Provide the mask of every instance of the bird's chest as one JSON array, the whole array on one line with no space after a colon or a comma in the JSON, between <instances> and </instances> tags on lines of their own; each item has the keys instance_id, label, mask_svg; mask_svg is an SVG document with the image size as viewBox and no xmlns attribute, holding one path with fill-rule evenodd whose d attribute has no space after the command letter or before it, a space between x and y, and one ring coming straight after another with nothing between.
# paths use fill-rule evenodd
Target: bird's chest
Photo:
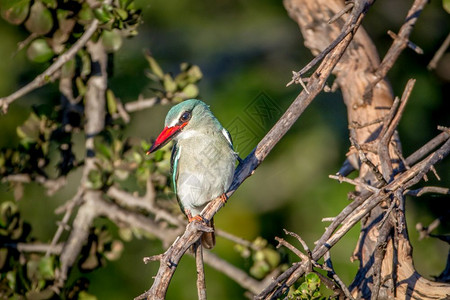
<instances>
[{"instance_id":1,"label":"bird's chest","mask_svg":"<svg viewBox=\"0 0 450 300\"><path fill-rule=\"evenodd\" d=\"M188 207L199 207L204 205L208 202L224 193L231 183L234 171L234 159L232 150L225 142L219 139L212 139L204 136L185 140L178 143L177 168L177 174L176 185L178 198L183 206Z\"/></svg>"}]
</instances>

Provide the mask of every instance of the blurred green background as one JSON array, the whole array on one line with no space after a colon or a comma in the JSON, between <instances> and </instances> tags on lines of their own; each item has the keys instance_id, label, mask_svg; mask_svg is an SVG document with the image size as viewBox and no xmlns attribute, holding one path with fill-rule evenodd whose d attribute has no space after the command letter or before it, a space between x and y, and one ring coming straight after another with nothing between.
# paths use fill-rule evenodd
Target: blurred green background
<instances>
[{"instance_id":1,"label":"blurred green background","mask_svg":"<svg viewBox=\"0 0 450 300\"><path fill-rule=\"evenodd\" d=\"M140 95L151 96L150 84L144 73L149 68L142 51L148 48L165 70L177 72L182 61L199 65L204 75L200 85L200 98L211 105L212 111L225 126L244 131L235 141L238 153L244 158L271 127L300 91L298 86L285 87L291 76L291 71L301 69L313 56L305 47L297 26L288 16L280 1L186 1L140 0L144 21L138 29L138 36L124 41L122 48L114 57L114 73L108 85L123 102L135 100ZM261 236L276 246L275 236L283 237L283 228L300 234L312 248L327 224L321 222L321 218L335 216L348 202L346 195L353 187L327 179L328 175L336 173L344 160L349 146L345 109L340 93L321 93L254 174L240 188L215 218L216 227L250 240ZM426 7L410 39L424 50L423 56L406 49L388 75L395 95L400 95L408 79L415 77L417 81L399 129L405 157L439 133L436 125L450 126L450 53L446 54L437 71L427 71L426 66L450 30L450 16L443 10L441 1L433 1ZM142 257L164 252L160 243L143 239L127 242L121 259L85 276L92 282L89 291L100 299L131 299L149 288L159 263L143 264ZM445 265L449 245L435 239L418 240L415 224L420 221L426 226L435 218L449 212L449 197L407 198L407 216L410 236L414 249L415 266L427 279L439 274ZM31 80L49 65L28 62L23 50L16 53L17 43L27 38L25 30L11 25L0 19L0 55L3 59L0 65L0 96L8 95ZM70 174L69 185L52 197L46 196L44 190L36 184L27 185L24 198L19 203L23 216L34 228L32 235L38 239L49 242L54 234L55 224L60 217L53 214L54 209L73 196L81 175L79 170ZM386 30L397 32L411 3L407 1L378 1L370 11L362 24L372 37L381 57L392 43ZM58 91L56 85L48 85L15 102L7 115L0 116L0 148L18 144L16 129L28 116L32 104L47 102L58 104ZM124 137L154 138L162 128L165 115L170 107L165 106L134 113ZM358 225L331 251L335 269L348 285L358 269L358 262L349 262L360 231ZM194 260L186 255L182 260L169 289L167 299L196 299ZM242 299L244 290L231 280L213 269L206 267L207 292L210 299ZM251 266L233 250L233 244L218 237L217 246L211 251L246 270ZM252 118L248 113L262 97L272 102L274 114L264 120ZM437 183L433 175L429 176L431 183L450 187L450 159L436 167L443 181ZM0 187L0 201L13 200L12 191L4 183ZM83 155L83 136L78 136L74 147L78 158ZM448 233L450 225L446 223L435 232ZM297 259L286 251L292 261ZM114 233L115 227L106 222Z\"/></svg>"}]
</instances>

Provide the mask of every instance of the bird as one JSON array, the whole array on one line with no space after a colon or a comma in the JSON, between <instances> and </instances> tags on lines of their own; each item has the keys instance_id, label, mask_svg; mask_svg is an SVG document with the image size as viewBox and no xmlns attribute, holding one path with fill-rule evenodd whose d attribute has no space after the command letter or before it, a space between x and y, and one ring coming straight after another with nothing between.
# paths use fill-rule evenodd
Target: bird
<instances>
[{"instance_id":1,"label":"bird","mask_svg":"<svg viewBox=\"0 0 450 300\"><path fill-rule=\"evenodd\" d=\"M167 114L165 120L165 127L147 152L149 155L162 147L173 139L175 143L172 149L171 162L172 183L179 204L182 211L187 217L189 222L196 220L203 222L214 230L214 220L208 222L201 217L200 213L209 202L219 197L225 203L227 199L226 193L232 183L236 162L239 157L234 150L230 134L221 124L203 101L195 99L188 99L172 107ZM208 249L214 248L215 242L214 231L203 233L201 239L202 246Z\"/></svg>"}]
</instances>

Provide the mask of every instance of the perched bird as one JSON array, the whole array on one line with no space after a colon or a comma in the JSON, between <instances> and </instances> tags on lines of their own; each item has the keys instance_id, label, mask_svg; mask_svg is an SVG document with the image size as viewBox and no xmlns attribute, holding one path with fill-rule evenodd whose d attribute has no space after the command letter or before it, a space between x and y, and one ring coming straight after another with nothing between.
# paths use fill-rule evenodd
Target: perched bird
<instances>
[{"instance_id":1,"label":"perched bird","mask_svg":"<svg viewBox=\"0 0 450 300\"><path fill-rule=\"evenodd\" d=\"M170 109L165 120L165 127L147 153L147 155L161 148L171 140L176 141L172 150L171 164L173 185L181 209L188 218L189 222L196 220L203 221L200 213L207 204L214 199L221 196L223 201L227 199L225 193L232 183L237 155L233 148L231 137L228 132L215 117L204 102L195 99L191 99L180 103ZM211 249L215 244L214 232L204 232L201 238L202 244L205 248ZM213 220L208 224L213 227Z\"/></svg>"}]
</instances>

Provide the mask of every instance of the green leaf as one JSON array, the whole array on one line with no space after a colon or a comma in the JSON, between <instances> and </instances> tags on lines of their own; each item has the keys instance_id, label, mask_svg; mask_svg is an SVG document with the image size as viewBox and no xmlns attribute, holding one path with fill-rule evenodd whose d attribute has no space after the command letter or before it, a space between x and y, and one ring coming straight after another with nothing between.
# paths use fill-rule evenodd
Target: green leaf
<instances>
[{"instance_id":1,"label":"green leaf","mask_svg":"<svg viewBox=\"0 0 450 300\"><path fill-rule=\"evenodd\" d=\"M17 207L14 202L8 201L4 202L0 205L0 226L5 229L11 220L12 216L17 213Z\"/></svg>"},{"instance_id":2,"label":"green leaf","mask_svg":"<svg viewBox=\"0 0 450 300\"><path fill-rule=\"evenodd\" d=\"M128 242L132 240L133 238L133 234L132 230L128 227L122 227L124 228L119 228L118 233L121 239Z\"/></svg>"},{"instance_id":3,"label":"green leaf","mask_svg":"<svg viewBox=\"0 0 450 300\"><path fill-rule=\"evenodd\" d=\"M320 283L320 279L317 274L310 272L312 273L308 273L305 277L305 280L309 283Z\"/></svg>"},{"instance_id":4,"label":"green leaf","mask_svg":"<svg viewBox=\"0 0 450 300\"><path fill-rule=\"evenodd\" d=\"M30 60L34 62L41 63L45 62L49 60L54 56L54 52L53 51L45 40L45 39L40 38L42 39L37 39L32 42L29 46L27 50L27 55Z\"/></svg>"},{"instance_id":5,"label":"green leaf","mask_svg":"<svg viewBox=\"0 0 450 300\"><path fill-rule=\"evenodd\" d=\"M200 68L196 65L192 65L187 72L187 73L189 77L190 82L193 83L199 81L203 76L203 75Z\"/></svg>"},{"instance_id":6,"label":"green leaf","mask_svg":"<svg viewBox=\"0 0 450 300\"><path fill-rule=\"evenodd\" d=\"M77 77L75 81L76 85L79 95L84 96L86 92L87 89L83 81L80 77Z\"/></svg>"},{"instance_id":7,"label":"green leaf","mask_svg":"<svg viewBox=\"0 0 450 300\"><path fill-rule=\"evenodd\" d=\"M118 15L121 20L126 20L128 17L128 13L125 9L117 8L116 7L115 11L117 15Z\"/></svg>"},{"instance_id":8,"label":"green leaf","mask_svg":"<svg viewBox=\"0 0 450 300\"><path fill-rule=\"evenodd\" d=\"M15 290L16 286L16 271L9 271L6 275L7 283L8 281L8 286L13 290Z\"/></svg>"},{"instance_id":9,"label":"green leaf","mask_svg":"<svg viewBox=\"0 0 450 300\"><path fill-rule=\"evenodd\" d=\"M40 35L44 35L48 33L52 29L53 25L53 20L51 12L45 7L46 6L37 0L31 7L30 15L26 22L25 21L25 26L30 32L35 33Z\"/></svg>"},{"instance_id":10,"label":"green leaf","mask_svg":"<svg viewBox=\"0 0 450 300\"><path fill-rule=\"evenodd\" d=\"M253 242L254 247L258 248L262 248L266 247L267 243L267 240L266 240L261 237L257 237Z\"/></svg>"},{"instance_id":11,"label":"green leaf","mask_svg":"<svg viewBox=\"0 0 450 300\"><path fill-rule=\"evenodd\" d=\"M190 83L192 84L188 84L182 91L182 92L186 98L194 98L198 96L199 92L199 91L198 87L194 84Z\"/></svg>"},{"instance_id":12,"label":"green leaf","mask_svg":"<svg viewBox=\"0 0 450 300\"><path fill-rule=\"evenodd\" d=\"M86 78L91 72L91 61L90 57L87 53L86 51L81 51L80 49L77 54L81 59L82 63L81 70L80 74L81 78Z\"/></svg>"},{"instance_id":13,"label":"green leaf","mask_svg":"<svg viewBox=\"0 0 450 300\"><path fill-rule=\"evenodd\" d=\"M253 260L256 261L264 261L265 255L264 257L264 252L261 250L256 251L253 255Z\"/></svg>"},{"instance_id":14,"label":"green leaf","mask_svg":"<svg viewBox=\"0 0 450 300\"><path fill-rule=\"evenodd\" d=\"M109 114L113 115L117 113L117 104L115 96L112 90L108 89L106 93L107 105L108 110Z\"/></svg>"},{"instance_id":15,"label":"green leaf","mask_svg":"<svg viewBox=\"0 0 450 300\"><path fill-rule=\"evenodd\" d=\"M29 117L24 123L24 124L18 127L17 128L17 135L25 142L34 142L38 141L40 132L40 119L36 114L32 113L31 113Z\"/></svg>"},{"instance_id":16,"label":"green leaf","mask_svg":"<svg viewBox=\"0 0 450 300\"><path fill-rule=\"evenodd\" d=\"M78 295L78 300L97 300L97 297L88 293L85 291L81 291Z\"/></svg>"},{"instance_id":17,"label":"green leaf","mask_svg":"<svg viewBox=\"0 0 450 300\"><path fill-rule=\"evenodd\" d=\"M76 65L75 59L71 59L65 63L61 69L61 76L67 78L71 78L74 76Z\"/></svg>"},{"instance_id":18,"label":"green leaf","mask_svg":"<svg viewBox=\"0 0 450 300\"><path fill-rule=\"evenodd\" d=\"M281 260L280 255L278 252L270 248L266 248L262 250L264 254L266 260L270 265L273 268L277 267Z\"/></svg>"},{"instance_id":19,"label":"green leaf","mask_svg":"<svg viewBox=\"0 0 450 300\"><path fill-rule=\"evenodd\" d=\"M308 294L309 292L309 287L307 283L305 282L304 282L300 285L299 289L302 293L303 294Z\"/></svg>"},{"instance_id":20,"label":"green leaf","mask_svg":"<svg viewBox=\"0 0 450 300\"><path fill-rule=\"evenodd\" d=\"M25 20L28 15L30 4L30 0L0 0L1 16L7 21L15 25L19 25Z\"/></svg>"},{"instance_id":21,"label":"green leaf","mask_svg":"<svg viewBox=\"0 0 450 300\"><path fill-rule=\"evenodd\" d=\"M144 140L142 140L141 143L141 147L144 152L148 151L151 146L152 145Z\"/></svg>"},{"instance_id":22,"label":"green leaf","mask_svg":"<svg viewBox=\"0 0 450 300\"><path fill-rule=\"evenodd\" d=\"M88 22L86 21L90 21L94 18L94 14L92 10L86 2L84 2L81 9L78 13L78 19L82 21L81 23L85 23L83 21Z\"/></svg>"},{"instance_id":23,"label":"green leaf","mask_svg":"<svg viewBox=\"0 0 450 300\"><path fill-rule=\"evenodd\" d=\"M96 18L102 23L106 23L110 21L114 17L112 13L111 12L111 6L105 5L104 5L101 7L93 10L93 11L95 18Z\"/></svg>"},{"instance_id":24,"label":"green leaf","mask_svg":"<svg viewBox=\"0 0 450 300\"><path fill-rule=\"evenodd\" d=\"M91 170L88 174L88 184L90 188L95 189L100 189L103 185L102 179L102 175L100 171L98 170Z\"/></svg>"},{"instance_id":25,"label":"green leaf","mask_svg":"<svg viewBox=\"0 0 450 300\"><path fill-rule=\"evenodd\" d=\"M44 257L40 260L39 265L39 272L43 279L47 280L51 280L55 278L54 267L54 257L52 256L48 256L50 257Z\"/></svg>"},{"instance_id":26,"label":"green leaf","mask_svg":"<svg viewBox=\"0 0 450 300\"><path fill-rule=\"evenodd\" d=\"M446 12L450 14L450 0L443 0L443 7Z\"/></svg>"},{"instance_id":27,"label":"green leaf","mask_svg":"<svg viewBox=\"0 0 450 300\"><path fill-rule=\"evenodd\" d=\"M113 152L111 148L107 145L103 143L99 142L97 143L95 143L95 147L99 154L104 156L105 158L109 160L112 159L113 155Z\"/></svg>"},{"instance_id":28,"label":"green leaf","mask_svg":"<svg viewBox=\"0 0 450 300\"><path fill-rule=\"evenodd\" d=\"M250 269L250 274L256 278L259 279L265 278L263 277L270 271L270 267L269 266L266 262L262 261L257 261Z\"/></svg>"},{"instance_id":29,"label":"green leaf","mask_svg":"<svg viewBox=\"0 0 450 300\"><path fill-rule=\"evenodd\" d=\"M101 40L104 47L107 52L115 52L121 48L122 44L122 37L119 30L113 29L115 30L110 31L106 30L103 30L101 36Z\"/></svg>"},{"instance_id":30,"label":"green leaf","mask_svg":"<svg viewBox=\"0 0 450 300\"><path fill-rule=\"evenodd\" d=\"M154 156L154 160L155 162L159 162L163 160L164 158L165 151L163 150L158 150L160 151L156 151Z\"/></svg>"},{"instance_id":31,"label":"green leaf","mask_svg":"<svg viewBox=\"0 0 450 300\"><path fill-rule=\"evenodd\" d=\"M168 92L172 92L172 93L176 91L177 87L177 86L175 82L170 74L165 74L163 81L164 89Z\"/></svg>"},{"instance_id":32,"label":"green leaf","mask_svg":"<svg viewBox=\"0 0 450 300\"><path fill-rule=\"evenodd\" d=\"M158 78L163 79L164 77L164 73L159 65L153 57L147 54L146 53L146 58L149 64L151 70Z\"/></svg>"}]
</instances>

